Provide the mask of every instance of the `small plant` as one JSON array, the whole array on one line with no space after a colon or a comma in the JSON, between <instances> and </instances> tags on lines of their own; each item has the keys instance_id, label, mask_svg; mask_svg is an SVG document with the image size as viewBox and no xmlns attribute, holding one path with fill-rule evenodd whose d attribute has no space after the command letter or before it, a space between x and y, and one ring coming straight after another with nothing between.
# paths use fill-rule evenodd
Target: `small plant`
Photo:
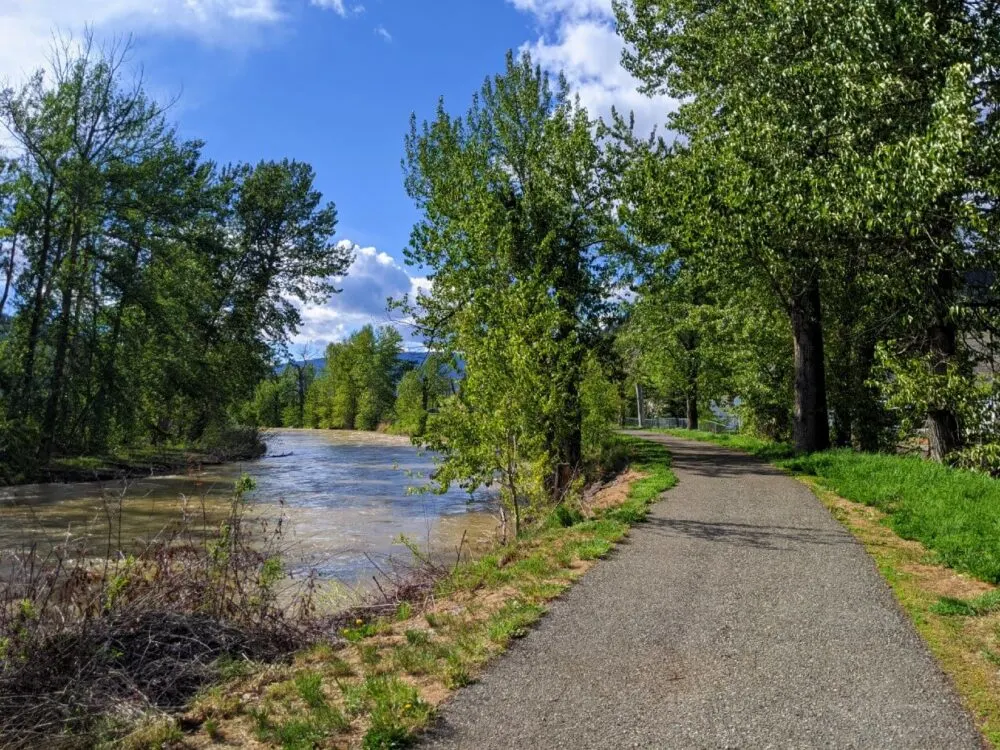
<instances>
[{"instance_id":1,"label":"small plant","mask_svg":"<svg viewBox=\"0 0 1000 750\"><path fill-rule=\"evenodd\" d=\"M489 619L487 627L488 638L499 645L505 646L510 640L524 636L527 631L527 627L539 619L543 611L539 605L531 604L518 600L514 600L506 604Z\"/></svg>"},{"instance_id":2,"label":"small plant","mask_svg":"<svg viewBox=\"0 0 1000 750\"><path fill-rule=\"evenodd\" d=\"M554 509L551 519L551 524L564 528L569 528L585 520L579 509L569 507L565 504L560 504Z\"/></svg>"},{"instance_id":3,"label":"small plant","mask_svg":"<svg viewBox=\"0 0 1000 750\"><path fill-rule=\"evenodd\" d=\"M369 677L364 684L365 700L370 713L370 727L363 740L364 750L378 750L407 747L411 743L415 730L424 727L432 714L431 707L422 701L415 689L397 678L387 677Z\"/></svg>"},{"instance_id":4,"label":"small plant","mask_svg":"<svg viewBox=\"0 0 1000 750\"><path fill-rule=\"evenodd\" d=\"M381 659L378 646L373 644L363 644L359 646L359 657L363 665L370 667L377 666Z\"/></svg>"},{"instance_id":5,"label":"small plant","mask_svg":"<svg viewBox=\"0 0 1000 750\"><path fill-rule=\"evenodd\" d=\"M426 646L407 645L397 647L393 654L394 664L403 671L412 675L422 675L435 672L437 661L434 651Z\"/></svg>"},{"instance_id":6,"label":"small plant","mask_svg":"<svg viewBox=\"0 0 1000 750\"><path fill-rule=\"evenodd\" d=\"M221 741L222 737L218 723L215 719L209 718L203 724L203 728L211 740L215 742Z\"/></svg>"},{"instance_id":7,"label":"small plant","mask_svg":"<svg viewBox=\"0 0 1000 750\"><path fill-rule=\"evenodd\" d=\"M405 630L405 637L408 644L416 646L419 645L427 645L430 641L430 636L427 631L414 629Z\"/></svg>"},{"instance_id":8,"label":"small plant","mask_svg":"<svg viewBox=\"0 0 1000 750\"><path fill-rule=\"evenodd\" d=\"M949 597L941 597L938 602L931 607L931 611L942 615L976 617L1000 611L1000 590L995 590L972 599L966 600Z\"/></svg>"},{"instance_id":9,"label":"small plant","mask_svg":"<svg viewBox=\"0 0 1000 750\"><path fill-rule=\"evenodd\" d=\"M327 706L327 702L322 689L322 676L314 672L308 672L297 675L294 681L296 689L300 697L309 708L314 710L323 708Z\"/></svg>"},{"instance_id":10,"label":"small plant","mask_svg":"<svg viewBox=\"0 0 1000 750\"><path fill-rule=\"evenodd\" d=\"M352 627L342 628L341 633L345 639L353 643L357 643L365 639L373 636L379 633L379 624L375 622L366 622L362 619L358 617Z\"/></svg>"}]
</instances>

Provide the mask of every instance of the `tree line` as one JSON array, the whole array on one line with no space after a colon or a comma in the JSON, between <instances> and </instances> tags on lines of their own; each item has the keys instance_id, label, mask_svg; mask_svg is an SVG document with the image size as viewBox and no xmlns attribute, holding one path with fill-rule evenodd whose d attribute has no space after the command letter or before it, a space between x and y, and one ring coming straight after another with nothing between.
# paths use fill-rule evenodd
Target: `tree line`
<instances>
[{"instance_id":1,"label":"tree line","mask_svg":"<svg viewBox=\"0 0 1000 750\"><path fill-rule=\"evenodd\" d=\"M129 42L100 47L90 38L56 44L49 69L35 73L22 85L0 90L0 120L13 143L0 163L0 242L3 283L0 313L0 463L8 480L27 475L54 456L95 454L142 445L192 445L218 442L236 424L235 413L271 369L274 355L301 322L296 302L323 302L333 291L330 278L344 274L353 258L332 241L337 218L333 203L324 203L310 165L290 160L221 166L202 157L203 143L182 139L167 118L167 109L145 94L141 79L128 75Z\"/></svg>"},{"instance_id":2,"label":"tree line","mask_svg":"<svg viewBox=\"0 0 1000 750\"><path fill-rule=\"evenodd\" d=\"M430 352L418 363L403 359L402 336L395 327L366 325L343 341L329 344L326 350L324 365L319 369L305 357L301 361L289 360L270 377L259 384L251 401L247 403L241 413L244 422L262 427L374 431L379 429L414 436L423 434L428 416L454 389L454 380L459 377L458 365Z\"/></svg>"},{"instance_id":3,"label":"tree line","mask_svg":"<svg viewBox=\"0 0 1000 750\"><path fill-rule=\"evenodd\" d=\"M616 0L615 10L625 50L622 63L649 95L667 95L677 102L662 133L644 134L617 112L604 122L591 118L561 78L549 77L526 55L509 54L505 71L487 80L464 115L455 116L441 102L433 119L411 123L404 163L407 190L421 212L406 253L409 262L431 269L432 290L395 303L415 324L432 350L464 358L467 372L458 389L430 415L420 442L445 456L438 482L500 483L509 508L522 509L558 502L608 435L587 433L593 414L618 415L634 383L653 386L693 424L715 404L739 411L746 428L809 452L837 445L872 451L918 445L925 434L932 458L988 470L1000 467L996 382L989 373L996 351L998 95L998 5L957 0L826 0L822 2L733 0Z\"/></svg>"}]
</instances>

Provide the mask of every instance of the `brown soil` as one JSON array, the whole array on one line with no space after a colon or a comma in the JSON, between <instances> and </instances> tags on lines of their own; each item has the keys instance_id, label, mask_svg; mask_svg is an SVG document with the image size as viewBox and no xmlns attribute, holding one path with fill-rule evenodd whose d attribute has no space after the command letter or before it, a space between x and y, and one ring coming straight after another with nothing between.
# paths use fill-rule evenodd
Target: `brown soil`
<instances>
[{"instance_id":1,"label":"brown soil","mask_svg":"<svg viewBox=\"0 0 1000 750\"><path fill-rule=\"evenodd\" d=\"M965 599L973 598L994 590L994 586L939 564L919 561L929 558L930 554L923 545L916 541L902 539L885 525L886 514L872 507L852 502L821 490L824 501L842 521L847 520L858 532L863 533L868 544L875 544L906 552L909 560L900 564L900 569L910 575L921 588L938 596Z\"/></svg>"},{"instance_id":2,"label":"brown soil","mask_svg":"<svg viewBox=\"0 0 1000 750\"><path fill-rule=\"evenodd\" d=\"M629 469L608 482L586 493L581 503L582 510L587 516L594 516L598 511L616 507L624 503L632 486L635 482L648 476L648 475L633 469Z\"/></svg>"}]
</instances>

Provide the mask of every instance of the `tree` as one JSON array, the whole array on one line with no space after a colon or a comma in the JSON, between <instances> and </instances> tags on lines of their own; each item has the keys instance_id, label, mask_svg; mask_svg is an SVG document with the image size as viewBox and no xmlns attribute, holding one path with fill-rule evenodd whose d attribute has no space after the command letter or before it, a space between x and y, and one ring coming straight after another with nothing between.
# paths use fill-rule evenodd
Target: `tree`
<instances>
[{"instance_id":1,"label":"tree","mask_svg":"<svg viewBox=\"0 0 1000 750\"><path fill-rule=\"evenodd\" d=\"M400 360L402 337L394 327L386 326L376 329L368 325L351 335L345 342L329 344L326 354L326 366L314 382L307 396L306 423L314 427L329 429L353 429L370 431L391 420L395 401L397 384L402 376L402 365Z\"/></svg>"},{"instance_id":2,"label":"tree","mask_svg":"<svg viewBox=\"0 0 1000 750\"><path fill-rule=\"evenodd\" d=\"M412 232L407 261L431 269L435 287L407 309L433 348L465 362L465 380L454 402L444 406L428 441L444 449L447 462L464 467L484 482L495 470L523 476L520 464L550 465L549 492L558 498L582 461L582 407L580 393L586 349L599 336L608 305L612 266L601 261L622 238L607 189L606 164L587 113L571 96L564 79L553 84L525 55L518 59L509 53L504 73L486 81L465 117L452 117L440 103L435 119L419 128L414 118L406 144L406 188L423 216ZM506 349L496 332L530 329L535 330L538 339ZM475 448L472 439L458 439L457 434L497 440L511 449L501 456ZM522 359L501 366L493 354L482 350L487 343ZM529 394L523 383L538 383L545 393ZM439 477L458 477L454 471L442 470ZM543 409L536 400L557 399ZM515 393L526 401L511 403ZM529 423L540 431L529 435Z\"/></svg>"},{"instance_id":3,"label":"tree","mask_svg":"<svg viewBox=\"0 0 1000 750\"><path fill-rule=\"evenodd\" d=\"M679 266L669 275L653 277L642 290L632 309L629 321L621 336L620 346L634 349L638 354L638 370L642 380L653 385L664 396L678 395L684 403L688 429L698 430L700 412L729 395L729 364L734 357L727 347L729 335L725 328L726 319L704 284L687 267Z\"/></svg>"},{"instance_id":4,"label":"tree","mask_svg":"<svg viewBox=\"0 0 1000 750\"><path fill-rule=\"evenodd\" d=\"M839 279L860 253L871 254L873 275L919 266L947 268L956 256L957 221L966 207L969 141L976 119L970 105L969 9L960 1L880 3L869 0L830 0L820 3L719 0L705 4L677 1L632 0L616 3L620 29L629 46L623 61L649 92L666 92L684 101L669 124L681 138L671 146L656 144L641 170L649 181L639 191L651 204L636 210L656 213L663 224L659 240L735 288L749 288L772 299L788 315L795 358L794 438L799 450L820 450L829 444L823 292L828 279ZM948 279L916 274L897 286L900 291L930 283L933 295L947 297ZM641 222L648 227L657 223L649 215Z\"/></svg>"},{"instance_id":5,"label":"tree","mask_svg":"<svg viewBox=\"0 0 1000 750\"><path fill-rule=\"evenodd\" d=\"M20 468L45 462L52 456L162 443L193 444L225 431L237 409L272 371L272 360L301 322L295 302L320 302L334 291L328 279L345 274L351 254L332 242L336 213L313 186L314 174L308 165L287 161L219 168L201 158L202 143L180 141L160 107L145 94L141 79L127 77L128 42L99 48L88 35L78 47L69 41L56 44L51 70L36 72L23 86L0 91L0 120L17 144L12 160L4 162L0 190L0 275L5 276L0 332L0 430L17 430L13 439L0 434L0 442L16 447Z\"/></svg>"},{"instance_id":6,"label":"tree","mask_svg":"<svg viewBox=\"0 0 1000 750\"><path fill-rule=\"evenodd\" d=\"M438 409L443 399L452 394L452 382L447 372L451 369L440 355L430 352L419 367L406 371L399 382L394 409L395 418L394 427L397 431L419 438L424 435L429 415Z\"/></svg>"}]
</instances>

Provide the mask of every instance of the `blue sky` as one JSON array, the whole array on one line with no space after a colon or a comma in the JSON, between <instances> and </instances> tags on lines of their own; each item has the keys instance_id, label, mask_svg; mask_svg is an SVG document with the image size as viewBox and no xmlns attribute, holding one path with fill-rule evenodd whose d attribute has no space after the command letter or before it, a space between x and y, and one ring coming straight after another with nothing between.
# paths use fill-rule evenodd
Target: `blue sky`
<instances>
[{"instance_id":1,"label":"blue sky","mask_svg":"<svg viewBox=\"0 0 1000 750\"><path fill-rule=\"evenodd\" d=\"M339 294L325 306L306 309L298 345L311 341L317 355L327 341L338 340L366 322L385 323L384 299L426 285L421 270L403 268L401 253L417 215L403 188L400 161L410 113L431 117L440 95L452 111L463 111L486 76L502 68L506 50L528 48L547 69L565 71L593 115L605 114L612 105L635 111L642 124L651 126L664 118L669 103L644 99L618 61L622 47L613 30L611 0L0 0L0 77L15 81L44 62L53 29L78 34L88 24L103 39L131 32L136 38L135 62L142 65L148 89L161 100L177 98L172 114L183 136L205 140L207 156L222 162L290 157L311 163L317 171L319 189L339 207L338 240L358 245L358 258Z\"/></svg>"}]
</instances>

